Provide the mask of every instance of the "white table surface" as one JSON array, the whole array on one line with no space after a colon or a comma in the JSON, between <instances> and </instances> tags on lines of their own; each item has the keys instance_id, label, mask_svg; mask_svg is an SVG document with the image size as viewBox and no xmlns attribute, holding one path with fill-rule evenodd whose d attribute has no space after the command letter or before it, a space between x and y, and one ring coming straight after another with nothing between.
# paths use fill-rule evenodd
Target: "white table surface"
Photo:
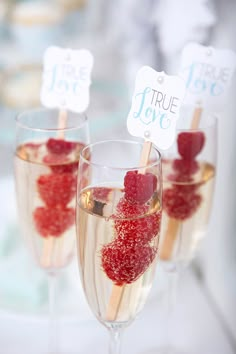
<instances>
[{"instance_id":1,"label":"white table surface","mask_svg":"<svg viewBox=\"0 0 236 354\"><path fill-rule=\"evenodd\" d=\"M2 202L0 208L1 217L0 242L6 249L0 260L0 354L48 354L48 331L47 300L44 299L44 306L38 306L37 289L44 287L44 292L47 292L47 281L31 262L20 237L12 240L15 248L11 244L9 238L17 236L4 236L4 222L17 227L13 178L1 178L0 192L1 200L8 200L8 203ZM203 285L191 267L181 275L177 295L177 303L172 316L170 331L170 341L185 354L234 354L236 350L222 320L218 315L218 309L212 301ZM68 354L72 353L81 354L108 354L108 331L92 315L88 307L82 292L76 260L74 260L63 276L62 281L57 283L58 334L59 351L53 354ZM166 344L166 275L159 264L153 288L145 307L135 322L126 329L123 340L123 354L158 354L158 347ZM8 294L12 294L12 301L6 306ZM14 310L14 300L18 302ZM22 304L18 298L20 293Z\"/></svg>"},{"instance_id":2,"label":"white table surface","mask_svg":"<svg viewBox=\"0 0 236 354\"><path fill-rule=\"evenodd\" d=\"M179 284L177 305L172 316L170 336L170 342L184 354L231 354L235 352L231 346L230 341L214 311L210 305L203 289L193 272L190 268L183 276ZM165 292L161 294L156 292L158 278L157 274L155 286L145 307L137 319L124 331L122 354L139 354L158 353L158 347L162 347L166 342L166 337L165 333L166 323L165 313L163 304ZM48 332L48 324L47 317L18 315L1 311L0 316L0 353L5 354L25 353L36 354L47 354ZM108 334L106 328L93 318L88 309L83 312L81 321L79 310L75 309L74 314L67 316L63 315L58 321L58 333L59 353L67 354L71 353L82 354L108 354Z\"/></svg>"}]
</instances>

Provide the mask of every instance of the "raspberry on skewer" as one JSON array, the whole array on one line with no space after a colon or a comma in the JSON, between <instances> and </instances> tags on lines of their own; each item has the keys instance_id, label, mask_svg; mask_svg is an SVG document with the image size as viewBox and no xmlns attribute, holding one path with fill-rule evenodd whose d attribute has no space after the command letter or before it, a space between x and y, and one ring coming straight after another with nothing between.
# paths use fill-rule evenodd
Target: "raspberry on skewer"
<instances>
[{"instance_id":1,"label":"raspberry on skewer","mask_svg":"<svg viewBox=\"0 0 236 354\"><path fill-rule=\"evenodd\" d=\"M174 246L177 236L180 224L182 222L192 217L198 209L202 201L202 196L197 191L200 185L194 184L193 175L198 171L199 167L198 163L195 159L198 154L202 151L205 143L205 136L203 132L180 132L177 138L177 143L178 151L182 159L175 159L173 162L172 167L174 171L173 175L169 176L169 180L174 182L173 187L163 190L163 209L169 217L169 221L167 227L162 243L160 251L160 258L164 260L168 260L171 258Z\"/></svg>"},{"instance_id":2,"label":"raspberry on skewer","mask_svg":"<svg viewBox=\"0 0 236 354\"><path fill-rule=\"evenodd\" d=\"M149 208L147 204L157 189L157 180L155 176L151 174L145 173L145 167L147 163L151 148L151 142L145 142L142 150L140 166L140 171L131 171L127 173L124 179L124 199L121 199L117 206L117 213L115 216L114 226L115 237L113 241L102 248L101 253L101 260L103 269L106 274L114 283L112 289L109 304L108 304L106 317L108 321L114 321L120 309L125 285L136 281L149 267L156 257L157 252L157 248L151 244L155 232L159 232L160 223L145 219L150 215L145 215L145 208L148 212ZM143 239L140 237L135 238L136 234L133 229L136 220L139 224L140 236L143 229L145 236Z\"/></svg>"}]
</instances>

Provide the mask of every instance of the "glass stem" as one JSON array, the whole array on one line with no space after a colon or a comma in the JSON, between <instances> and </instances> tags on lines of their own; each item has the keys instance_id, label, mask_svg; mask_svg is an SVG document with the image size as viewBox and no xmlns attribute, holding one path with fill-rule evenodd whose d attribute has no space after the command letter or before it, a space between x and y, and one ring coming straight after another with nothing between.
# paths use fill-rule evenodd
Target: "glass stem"
<instances>
[{"instance_id":1,"label":"glass stem","mask_svg":"<svg viewBox=\"0 0 236 354\"><path fill-rule=\"evenodd\" d=\"M171 317L176 305L177 290L178 280L178 272L179 271L175 270L172 272L168 272L168 286L167 299L168 303L167 305L168 317Z\"/></svg>"},{"instance_id":2,"label":"glass stem","mask_svg":"<svg viewBox=\"0 0 236 354\"><path fill-rule=\"evenodd\" d=\"M55 298L56 291L55 293L56 287L56 275L54 274L49 274L48 277L48 282L49 302L49 340L48 344L49 354L53 354L57 353L58 345L57 346L58 341L57 332L57 323L56 319L55 302L56 296Z\"/></svg>"},{"instance_id":3,"label":"glass stem","mask_svg":"<svg viewBox=\"0 0 236 354\"><path fill-rule=\"evenodd\" d=\"M172 271L168 271L167 274L167 302L166 307L167 305L166 325L166 330L165 332L166 340L167 354L171 353L171 346L172 348L171 341L171 334L172 318L173 314L176 304L177 287L178 283L178 273L177 269Z\"/></svg>"},{"instance_id":4,"label":"glass stem","mask_svg":"<svg viewBox=\"0 0 236 354\"><path fill-rule=\"evenodd\" d=\"M109 354L121 354L121 328L117 327L113 327L109 329L110 338L109 343Z\"/></svg>"}]
</instances>

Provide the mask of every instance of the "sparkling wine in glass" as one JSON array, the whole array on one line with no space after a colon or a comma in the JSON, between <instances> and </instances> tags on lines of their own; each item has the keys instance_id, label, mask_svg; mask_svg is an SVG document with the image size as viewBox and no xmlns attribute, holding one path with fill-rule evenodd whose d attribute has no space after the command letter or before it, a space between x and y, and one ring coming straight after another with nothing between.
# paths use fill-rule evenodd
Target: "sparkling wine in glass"
<instances>
[{"instance_id":1,"label":"sparkling wine in glass","mask_svg":"<svg viewBox=\"0 0 236 354\"><path fill-rule=\"evenodd\" d=\"M163 194L163 208L159 255L162 265L168 276L168 292L167 296L169 317L176 302L176 289L178 277L181 271L187 267L193 260L196 256L202 241L207 234L207 230L210 217L214 193L217 158L217 117L206 112L202 112L199 125L193 129L191 125L193 113L192 109L188 108L183 110L177 131L174 145L169 150L162 152ZM168 353L175 353L174 348L168 348ZM166 331L168 334L168 327Z\"/></svg>"},{"instance_id":2,"label":"sparkling wine in glass","mask_svg":"<svg viewBox=\"0 0 236 354\"><path fill-rule=\"evenodd\" d=\"M202 239L206 235L213 199L216 169L217 147L217 117L210 115L203 116L200 124L197 129L178 129L175 143L171 150L167 151L163 154L162 166L163 170L163 207L162 226L160 248L160 259L165 262L167 267L172 264L173 267L183 266L188 265L195 256Z\"/></svg>"},{"instance_id":3,"label":"sparkling wine in glass","mask_svg":"<svg viewBox=\"0 0 236 354\"><path fill-rule=\"evenodd\" d=\"M51 334L49 344L50 353L56 351L55 315L54 311L55 297L55 280L60 270L66 267L71 261L75 253L75 217L77 174L80 151L89 141L88 121L86 115L68 112L64 112L64 124L60 126L57 110L40 109L23 112L16 117L15 175L15 180L19 222L24 239L30 253L37 265L48 275L49 283L49 301Z\"/></svg>"},{"instance_id":4,"label":"sparkling wine in glass","mask_svg":"<svg viewBox=\"0 0 236 354\"><path fill-rule=\"evenodd\" d=\"M120 336L124 328L131 323L142 309L147 299L152 286L156 267L161 218L162 198L161 168L160 155L156 148L152 147L149 161L147 166L140 166L139 162L142 149L142 144L132 141L107 140L89 145L82 150L80 159L78 180L76 221L77 229L78 263L83 287L86 298L91 310L95 316L110 332L109 354L120 354Z\"/></svg>"}]
</instances>

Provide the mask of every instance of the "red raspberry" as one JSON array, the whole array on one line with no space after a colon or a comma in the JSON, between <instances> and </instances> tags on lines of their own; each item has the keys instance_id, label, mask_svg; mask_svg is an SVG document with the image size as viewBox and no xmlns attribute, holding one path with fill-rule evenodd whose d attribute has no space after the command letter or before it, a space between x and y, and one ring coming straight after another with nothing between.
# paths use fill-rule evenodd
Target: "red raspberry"
<instances>
[{"instance_id":1,"label":"red raspberry","mask_svg":"<svg viewBox=\"0 0 236 354\"><path fill-rule=\"evenodd\" d=\"M129 203L129 201L124 198L121 198L117 205L116 210L115 218L131 218L135 216L137 217L142 216L148 212L148 206L144 205L134 204Z\"/></svg>"},{"instance_id":2,"label":"red raspberry","mask_svg":"<svg viewBox=\"0 0 236 354\"><path fill-rule=\"evenodd\" d=\"M195 193L193 188L186 191L185 187L192 187L194 186L189 186L177 186L176 187L164 190L163 195L163 210L165 210L169 217L174 218L178 220L185 220L191 217L196 211L201 203L202 199L201 195Z\"/></svg>"},{"instance_id":3,"label":"red raspberry","mask_svg":"<svg viewBox=\"0 0 236 354\"><path fill-rule=\"evenodd\" d=\"M30 143L26 143L25 146L25 147L30 149L35 150L39 149L42 145L43 144L39 143L29 142Z\"/></svg>"},{"instance_id":4,"label":"red raspberry","mask_svg":"<svg viewBox=\"0 0 236 354\"><path fill-rule=\"evenodd\" d=\"M157 212L143 217L124 220L120 220L118 219L114 221L115 229L117 234L117 238L121 241L122 240L127 244L133 245L138 244L141 246L147 245L153 238L159 234L160 230L161 216L161 212Z\"/></svg>"},{"instance_id":5,"label":"red raspberry","mask_svg":"<svg viewBox=\"0 0 236 354\"><path fill-rule=\"evenodd\" d=\"M25 143L22 147L23 148L22 151L24 154L26 159L30 161L34 161L36 159L38 160L40 156L40 149L42 145L41 143L27 142L29 143Z\"/></svg>"},{"instance_id":6,"label":"red raspberry","mask_svg":"<svg viewBox=\"0 0 236 354\"><path fill-rule=\"evenodd\" d=\"M179 174L182 175L192 175L196 173L199 169L199 165L197 161L193 160L175 159L172 164L173 169Z\"/></svg>"},{"instance_id":7,"label":"red raspberry","mask_svg":"<svg viewBox=\"0 0 236 354\"><path fill-rule=\"evenodd\" d=\"M174 185L174 190L178 192L176 193L181 193L185 195L185 198L191 198L192 195L196 192L199 187L199 184L197 183L193 183L191 184L178 184ZM192 182L191 180L188 182ZM185 181L187 182L187 180Z\"/></svg>"},{"instance_id":8,"label":"red raspberry","mask_svg":"<svg viewBox=\"0 0 236 354\"><path fill-rule=\"evenodd\" d=\"M50 167L53 173L61 174L65 173L66 174L72 174L77 172L78 168L78 162L72 162L74 163L70 163L62 165L51 165Z\"/></svg>"},{"instance_id":9,"label":"red raspberry","mask_svg":"<svg viewBox=\"0 0 236 354\"><path fill-rule=\"evenodd\" d=\"M47 155L43 158L43 162L47 164L49 166L53 173L59 173L57 174L68 173L73 173L77 172L78 168L78 161L74 162L70 162L70 160L64 155L57 155L49 154L51 155Z\"/></svg>"},{"instance_id":10,"label":"red raspberry","mask_svg":"<svg viewBox=\"0 0 236 354\"><path fill-rule=\"evenodd\" d=\"M120 240L125 239L130 243L134 242L138 243L145 244L149 242L158 234L160 230L161 216L161 212L157 212L152 214L147 214L148 210L148 206L144 205L134 204L129 203L125 198L121 198L118 204L116 210L117 212L114 216L113 214L115 229L117 236Z\"/></svg>"},{"instance_id":11,"label":"red raspberry","mask_svg":"<svg viewBox=\"0 0 236 354\"><path fill-rule=\"evenodd\" d=\"M75 223L75 212L73 208L57 208L39 207L34 210L33 217L34 221L37 232L43 237L53 236L57 237L61 235Z\"/></svg>"},{"instance_id":12,"label":"red raspberry","mask_svg":"<svg viewBox=\"0 0 236 354\"><path fill-rule=\"evenodd\" d=\"M66 206L75 196L76 192L76 187L77 179L75 175L66 173L64 174L57 174L43 175L38 178L37 182L37 186L39 194L41 198L48 207Z\"/></svg>"},{"instance_id":13,"label":"red raspberry","mask_svg":"<svg viewBox=\"0 0 236 354\"><path fill-rule=\"evenodd\" d=\"M97 187L93 188L93 196L95 200L103 202L107 202L108 201L108 197L110 193L113 190L110 188L100 187Z\"/></svg>"},{"instance_id":14,"label":"red raspberry","mask_svg":"<svg viewBox=\"0 0 236 354\"><path fill-rule=\"evenodd\" d=\"M175 174L171 174L167 176L167 181L173 182L176 183L191 183L195 180L193 178L188 175L182 175L177 173Z\"/></svg>"},{"instance_id":15,"label":"red raspberry","mask_svg":"<svg viewBox=\"0 0 236 354\"><path fill-rule=\"evenodd\" d=\"M137 171L128 171L124 179L124 185L125 197L129 202L134 203L143 204L147 202L152 196L157 187L157 180L156 176L150 173L142 174Z\"/></svg>"},{"instance_id":16,"label":"red raspberry","mask_svg":"<svg viewBox=\"0 0 236 354\"><path fill-rule=\"evenodd\" d=\"M103 247L101 251L102 261L102 266L106 274L116 285L121 286L124 284L130 284L136 280L147 270L149 266L153 261L157 253L157 249L153 247L134 244L130 245L125 243L118 240L116 240L111 243Z\"/></svg>"},{"instance_id":17,"label":"red raspberry","mask_svg":"<svg viewBox=\"0 0 236 354\"><path fill-rule=\"evenodd\" d=\"M179 132L177 139L178 151L182 158L186 160L193 160L201 151L204 145L205 141L205 136L203 132L181 132L180 134Z\"/></svg>"},{"instance_id":18,"label":"red raspberry","mask_svg":"<svg viewBox=\"0 0 236 354\"><path fill-rule=\"evenodd\" d=\"M47 140L46 146L47 148L50 153L55 154L64 154L66 155L72 152L76 147L78 143L76 142L67 141L62 139L57 139L51 138Z\"/></svg>"},{"instance_id":19,"label":"red raspberry","mask_svg":"<svg viewBox=\"0 0 236 354\"><path fill-rule=\"evenodd\" d=\"M102 266L106 274L116 285L120 285L132 283L142 275L153 261L157 252L157 248L149 245L153 238L157 236L160 230L161 212L156 213L149 215L145 215L148 210L148 206L129 203L124 197L119 202L116 209L117 214L113 215L114 221L114 228L116 232L116 237L112 242L103 247L101 252L102 258Z\"/></svg>"}]
</instances>

